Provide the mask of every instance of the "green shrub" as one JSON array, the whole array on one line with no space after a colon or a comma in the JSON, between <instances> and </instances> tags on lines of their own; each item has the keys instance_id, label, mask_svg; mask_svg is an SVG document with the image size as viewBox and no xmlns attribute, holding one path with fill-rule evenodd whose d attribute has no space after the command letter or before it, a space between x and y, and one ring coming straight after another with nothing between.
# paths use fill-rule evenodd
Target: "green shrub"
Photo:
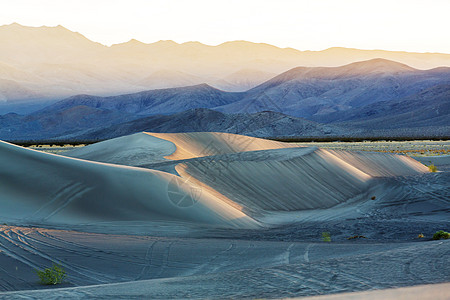
<instances>
[{"instance_id":1,"label":"green shrub","mask_svg":"<svg viewBox=\"0 0 450 300\"><path fill-rule=\"evenodd\" d=\"M54 285L62 283L66 277L66 273L64 269L60 266L55 264L53 264L52 268L47 268L42 271L40 270L36 270L36 272L42 284L49 285Z\"/></svg>"},{"instance_id":2,"label":"green shrub","mask_svg":"<svg viewBox=\"0 0 450 300\"><path fill-rule=\"evenodd\" d=\"M435 240L444 239L449 239L450 237L450 233L446 232L442 230L439 230L441 231L437 231L433 236L434 241Z\"/></svg>"},{"instance_id":3,"label":"green shrub","mask_svg":"<svg viewBox=\"0 0 450 300\"><path fill-rule=\"evenodd\" d=\"M322 232L322 240L325 242L331 242L331 237L329 232Z\"/></svg>"},{"instance_id":4,"label":"green shrub","mask_svg":"<svg viewBox=\"0 0 450 300\"><path fill-rule=\"evenodd\" d=\"M429 171L432 172L437 172L438 171L436 166L433 164L432 164L428 166Z\"/></svg>"}]
</instances>

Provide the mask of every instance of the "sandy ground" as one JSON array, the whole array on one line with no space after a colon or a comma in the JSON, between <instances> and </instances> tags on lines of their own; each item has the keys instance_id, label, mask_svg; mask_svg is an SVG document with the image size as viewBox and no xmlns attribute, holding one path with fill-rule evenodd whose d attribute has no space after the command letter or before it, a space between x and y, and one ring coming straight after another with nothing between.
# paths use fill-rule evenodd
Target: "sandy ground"
<instances>
[{"instance_id":1,"label":"sandy ground","mask_svg":"<svg viewBox=\"0 0 450 300\"><path fill-rule=\"evenodd\" d=\"M426 165L435 165L438 169L438 171L450 171L450 155L444 155L440 156L436 156L420 157L416 157L415 159L420 162Z\"/></svg>"},{"instance_id":2,"label":"sandy ground","mask_svg":"<svg viewBox=\"0 0 450 300\"><path fill-rule=\"evenodd\" d=\"M416 140L418 141L377 141L355 142L321 142L295 143L300 146L315 146L326 149L356 151L365 151L388 152L394 152L408 155L416 157L429 156L434 156L450 154L450 141Z\"/></svg>"},{"instance_id":3,"label":"sandy ground","mask_svg":"<svg viewBox=\"0 0 450 300\"><path fill-rule=\"evenodd\" d=\"M394 300L399 299L411 299L416 298L424 300L443 300L448 299L448 291L450 288L450 283L443 284L425 285L412 287L392 289L373 291L353 293L349 293L321 296L313 297L309 297L309 299L322 300L356 299L390 299Z\"/></svg>"},{"instance_id":4,"label":"sandy ground","mask_svg":"<svg viewBox=\"0 0 450 300\"><path fill-rule=\"evenodd\" d=\"M405 156L380 153L359 153L287 145L239 136L212 134L155 135L143 133L96 144L68 152L66 157L26 149L0 142L0 224L0 275L0 299L32 298L99 299L272 298L295 297L387 289L450 282L450 240L432 241L431 236L438 230L449 230L450 172L429 173L427 167ZM51 266L52 262L62 265L68 273L67 282L57 286L41 286L33 270ZM358 294L365 298L376 299L396 298L396 292L408 293L408 298L423 299L419 291L429 291L428 287L420 287L414 293L397 289L386 294ZM441 157L433 162L442 170L449 162ZM332 242L325 242L321 235L328 232ZM200 150L206 145L208 152ZM356 235L364 237L347 239Z\"/></svg>"}]
</instances>

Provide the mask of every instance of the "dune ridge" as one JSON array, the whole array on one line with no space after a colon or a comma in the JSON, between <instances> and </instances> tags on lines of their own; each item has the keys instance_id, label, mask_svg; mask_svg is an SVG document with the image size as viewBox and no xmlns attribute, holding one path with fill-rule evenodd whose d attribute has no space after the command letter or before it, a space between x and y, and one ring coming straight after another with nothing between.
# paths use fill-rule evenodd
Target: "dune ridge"
<instances>
[{"instance_id":1,"label":"dune ridge","mask_svg":"<svg viewBox=\"0 0 450 300\"><path fill-rule=\"evenodd\" d=\"M165 157L173 154L177 149L175 145L170 141L163 139L144 133L138 133L121 137L99 143L92 144L87 146L69 151L64 155L66 156L95 161L122 165L135 166L151 162L166 161Z\"/></svg>"},{"instance_id":2,"label":"dune ridge","mask_svg":"<svg viewBox=\"0 0 450 300\"><path fill-rule=\"evenodd\" d=\"M2 168L0 172L2 197L0 214L3 219L26 220L27 221L72 224L105 221L148 220L173 220L233 227L256 227L257 223L241 212L215 199L205 191L199 194L192 193L193 186L188 183L179 184L176 176L160 171L101 163L71 158L39 152L0 142ZM167 193L172 189L181 196L197 204L186 208L174 204Z\"/></svg>"},{"instance_id":3,"label":"dune ridge","mask_svg":"<svg viewBox=\"0 0 450 300\"><path fill-rule=\"evenodd\" d=\"M2 218L41 223L79 224L93 222L146 221L178 221L193 224L245 228L255 228L272 225L263 223L266 216L279 213L331 208L349 201L366 201L369 193L379 183L378 178L387 178L425 173L429 170L417 161L403 156L377 153L354 153L342 151L333 151L231 134L210 132L167 134L141 133L109 140L69 152L66 157L27 149L1 142L0 151L2 166L0 173L2 196L0 214Z\"/></svg>"},{"instance_id":4,"label":"dune ridge","mask_svg":"<svg viewBox=\"0 0 450 300\"><path fill-rule=\"evenodd\" d=\"M302 147L292 144L266 140L232 134L205 132L160 134L156 133L145 133L114 139L69 152L69 156L89 158L79 153L97 153L98 157L90 156L90 159L96 158L106 162L124 164L131 161L134 156L146 158L134 162L141 168L156 169L174 174L196 186L203 191L207 191L214 196L216 201L223 202L253 218L262 222L266 216L275 213L329 208L346 202L351 199L361 201L369 199L368 192L380 183L376 178L387 178L425 173L429 170L419 162L404 156L376 153L358 153L326 150L313 147ZM121 151L121 155L113 157L107 153L113 144L121 144L127 142L123 149L135 149L131 152ZM170 142L176 148L165 152L161 152L162 141ZM142 139L146 139L151 149L140 148ZM158 153L158 157L150 155L143 155L152 151ZM161 160L163 154L166 161Z\"/></svg>"},{"instance_id":5,"label":"dune ridge","mask_svg":"<svg viewBox=\"0 0 450 300\"><path fill-rule=\"evenodd\" d=\"M295 147L295 146L280 142L234 134L218 132L201 132L179 133L153 133L145 132L149 135L170 141L175 144L176 148L175 152L167 157L168 159L175 160L186 159L207 156L239 152L261 150Z\"/></svg>"}]
</instances>

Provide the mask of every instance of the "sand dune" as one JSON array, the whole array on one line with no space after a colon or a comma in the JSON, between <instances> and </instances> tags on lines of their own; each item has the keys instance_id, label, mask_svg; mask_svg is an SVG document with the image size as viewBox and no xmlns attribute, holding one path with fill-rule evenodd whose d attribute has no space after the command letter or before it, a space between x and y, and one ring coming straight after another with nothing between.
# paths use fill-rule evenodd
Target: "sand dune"
<instances>
[{"instance_id":1,"label":"sand dune","mask_svg":"<svg viewBox=\"0 0 450 300\"><path fill-rule=\"evenodd\" d=\"M449 172L428 173L427 167L408 157L381 153L335 151L221 133L199 133L165 134L140 133L91 145L67 153L71 157L48 154L0 142L0 221L10 225L0 225L0 298L33 297L51 299L61 297L77 299L141 298L277 298L360 291L445 282L450 279L446 262L450 241L430 241L435 230L448 228ZM67 270L68 280L61 289L40 291L33 269L47 267L52 263L59 263ZM331 232L332 243L322 241L322 232ZM362 239L348 240L353 235L365 235ZM390 294L374 293L378 299ZM417 239L419 232L426 238Z\"/></svg>"},{"instance_id":2,"label":"sand dune","mask_svg":"<svg viewBox=\"0 0 450 300\"><path fill-rule=\"evenodd\" d=\"M427 173L427 168L414 160L396 155L340 152L301 147L290 144L224 133L191 133L169 134L140 133L103 142L72 151L67 155L92 161L88 161L48 154L22 148L1 142L0 148L3 167L0 173L3 197L1 213L3 218L48 223L84 223L88 222L137 220L142 221L171 220L213 224L223 226L250 228L258 225L254 218L259 219L274 212L298 211L329 208L348 201L367 200L369 191L377 184L373 177L388 177ZM129 165L138 165L142 168L134 168Z\"/></svg>"},{"instance_id":3,"label":"sand dune","mask_svg":"<svg viewBox=\"0 0 450 300\"><path fill-rule=\"evenodd\" d=\"M66 156L96 161L133 166L138 166L166 160L176 160L239 152L248 151L296 147L295 145L245 136L234 134L214 132L166 133L155 133L143 132L109 140L70 151L65 153Z\"/></svg>"},{"instance_id":4,"label":"sand dune","mask_svg":"<svg viewBox=\"0 0 450 300\"><path fill-rule=\"evenodd\" d=\"M150 220L183 220L189 222L207 223L222 226L256 226L255 222L239 211L217 200L206 192L196 193L196 187L170 174L159 171L92 162L59 156L22 148L1 141L0 146L0 158L2 165L0 172L2 197L0 215L5 220L25 220L29 222L72 223L83 223L101 221ZM181 206L173 201L195 202L195 206ZM174 195L170 196L168 191L172 191Z\"/></svg>"},{"instance_id":5,"label":"sand dune","mask_svg":"<svg viewBox=\"0 0 450 300\"><path fill-rule=\"evenodd\" d=\"M326 151L315 148L293 148L275 150L257 151L216 157L209 159L186 161L176 167L177 172L183 177L191 176L213 188L244 207L244 211L252 215L257 215L275 211L295 211L307 209L328 208L363 194L369 188L371 177L355 168L329 155Z\"/></svg>"},{"instance_id":6,"label":"sand dune","mask_svg":"<svg viewBox=\"0 0 450 300\"><path fill-rule=\"evenodd\" d=\"M216 201L224 202L254 218L260 218L274 212L297 211L329 208L350 200L366 200L370 198L368 194L380 183L374 178L412 175L427 172L427 168L415 160L404 156L376 153L359 153L325 150L314 148L298 147L294 144L284 143L225 133L183 133L165 134L147 133L114 139L70 152L68 155L111 163L128 164L133 161L134 165L151 169L156 169L175 174L215 196ZM162 141L174 143L175 151ZM162 154L170 161L162 162ZM110 155L110 149L114 149L115 156ZM134 159L135 156L143 159Z\"/></svg>"}]
</instances>

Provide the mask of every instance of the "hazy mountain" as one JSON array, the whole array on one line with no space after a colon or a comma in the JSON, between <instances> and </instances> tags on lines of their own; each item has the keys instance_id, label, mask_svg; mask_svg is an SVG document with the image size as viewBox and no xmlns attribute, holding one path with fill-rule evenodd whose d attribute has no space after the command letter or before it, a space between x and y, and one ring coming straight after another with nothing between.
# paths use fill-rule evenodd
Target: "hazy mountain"
<instances>
[{"instance_id":1,"label":"hazy mountain","mask_svg":"<svg viewBox=\"0 0 450 300\"><path fill-rule=\"evenodd\" d=\"M222 107L216 108L220 111L228 113L240 112L244 107L246 112L254 112L268 110L278 111L290 115L320 120L330 114L342 111L342 112L381 101L386 101L401 98L421 91L437 84L450 83L450 68L438 68L430 70L418 70L403 64L383 59L374 59L368 61L358 62L339 67L298 67L281 74L247 92L245 97L241 100Z\"/></svg>"},{"instance_id":2,"label":"hazy mountain","mask_svg":"<svg viewBox=\"0 0 450 300\"><path fill-rule=\"evenodd\" d=\"M158 89L178 87L183 87L201 84L204 83L203 79L194 75L186 73L173 70L159 70L154 72L137 83L141 86L147 89Z\"/></svg>"},{"instance_id":3,"label":"hazy mountain","mask_svg":"<svg viewBox=\"0 0 450 300\"><path fill-rule=\"evenodd\" d=\"M450 54L428 53L415 53L332 48L321 51L300 51L289 48L284 49L266 44L241 41L228 42L215 46L210 46L195 42L179 44L172 41L163 41L147 44L134 40L109 47L91 41L79 33L73 32L61 26L53 27L28 27L15 24L0 26L0 79L12 81L6 92L5 86L0 87L0 91L3 101L59 99L77 94L114 95L134 92L157 87L171 87L188 84L204 83L230 91L243 91L265 81L270 74L278 74L298 66L338 66L357 61L380 57L405 63L413 67L425 69L441 66L450 66Z\"/></svg>"},{"instance_id":4,"label":"hazy mountain","mask_svg":"<svg viewBox=\"0 0 450 300\"><path fill-rule=\"evenodd\" d=\"M86 38L80 34L69 30L61 26L53 27L27 27L15 23L10 25L0 26L0 79L13 80L23 88L37 94L36 100L42 100L55 99L81 93L108 94L112 95L126 91L139 91L143 88L124 80L123 71L102 58L109 48ZM18 91L14 94L7 97L7 101L30 99L28 95ZM12 78L4 69L12 67L17 70ZM128 76L134 76L134 70ZM0 90L0 94L4 91Z\"/></svg>"},{"instance_id":5,"label":"hazy mountain","mask_svg":"<svg viewBox=\"0 0 450 300\"><path fill-rule=\"evenodd\" d=\"M33 27L23 26L16 23L9 25L0 26L0 39L2 46L0 49L0 61L4 61L11 65L22 67L27 70L31 70L35 65L43 63L60 63L65 64L69 61L73 63L84 61L96 55L97 52L107 48L107 47L86 38L82 34L70 31L62 26L50 27L45 26L37 27Z\"/></svg>"},{"instance_id":6,"label":"hazy mountain","mask_svg":"<svg viewBox=\"0 0 450 300\"><path fill-rule=\"evenodd\" d=\"M93 131L76 137L78 139L86 139L90 140L103 139L107 139L143 131L156 132L207 132L205 131L234 133L260 137L287 136L337 136L347 134L350 132L334 125L325 125L310 121L301 118L297 118L274 112L262 112L251 114L225 114L208 109L194 109L183 112L167 116L155 116L147 117ZM351 132L358 132L356 129Z\"/></svg>"},{"instance_id":7,"label":"hazy mountain","mask_svg":"<svg viewBox=\"0 0 450 300\"><path fill-rule=\"evenodd\" d=\"M29 87L18 82L13 80L4 79L0 78L0 102L6 102L10 99L19 98L24 100L33 99L38 99L41 95L37 92L33 90Z\"/></svg>"},{"instance_id":8,"label":"hazy mountain","mask_svg":"<svg viewBox=\"0 0 450 300\"><path fill-rule=\"evenodd\" d=\"M216 80L211 83L215 86L223 90L230 91L239 91L241 92L246 91L276 76L276 73L264 72L259 70L251 69L243 69L228 75L221 80Z\"/></svg>"}]
</instances>

